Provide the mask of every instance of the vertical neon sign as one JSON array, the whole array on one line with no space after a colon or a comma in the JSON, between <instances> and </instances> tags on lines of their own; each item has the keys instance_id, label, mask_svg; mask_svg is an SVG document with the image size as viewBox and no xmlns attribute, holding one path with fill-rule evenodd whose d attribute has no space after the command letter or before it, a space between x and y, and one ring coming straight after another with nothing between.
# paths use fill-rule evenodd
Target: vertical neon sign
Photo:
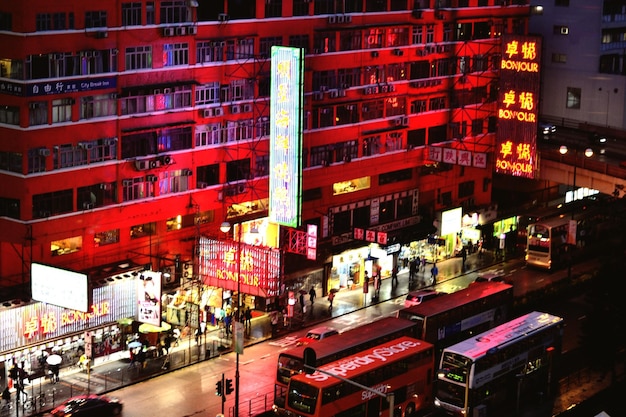
<instances>
[{"instance_id":1,"label":"vertical neon sign","mask_svg":"<svg viewBox=\"0 0 626 417\"><path fill-rule=\"evenodd\" d=\"M301 220L302 154L303 88L303 50L299 48L272 46L271 52L270 139L269 206L269 216L272 222L291 227L299 227Z\"/></svg>"},{"instance_id":2,"label":"vertical neon sign","mask_svg":"<svg viewBox=\"0 0 626 417\"><path fill-rule=\"evenodd\" d=\"M537 129L537 118L539 109L541 40L537 37L508 35L502 37L502 57L500 69L500 90L498 99L498 122L496 148L496 172L516 176L534 179L537 162L536 151Z\"/></svg>"}]
</instances>

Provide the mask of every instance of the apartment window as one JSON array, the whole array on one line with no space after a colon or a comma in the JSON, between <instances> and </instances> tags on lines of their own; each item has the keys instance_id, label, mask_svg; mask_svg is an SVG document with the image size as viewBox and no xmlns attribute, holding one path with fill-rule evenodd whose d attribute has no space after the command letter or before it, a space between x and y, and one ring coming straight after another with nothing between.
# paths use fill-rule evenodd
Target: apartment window
<instances>
[{"instance_id":1,"label":"apartment window","mask_svg":"<svg viewBox=\"0 0 626 417\"><path fill-rule=\"evenodd\" d=\"M69 144L55 146L53 158L54 158L53 165L54 169L58 169L76 166L86 165L88 160L86 150L82 147Z\"/></svg>"},{"instance_id":2,"label":"apartment window","mask_svg":"<svg viewBox=\"0 0 626 417\"><path fill-rule=\"evenodd\" d=\"M145 177L138 177L131 179L124 179L122 182L122 189L123 201L130 201L148 198L154 196L154 188L151 182L147 181Z\"/></svg>"},{"instance_id":3,"label":"apartment window","mask_svg":"<svg viewBox=\"0 0 626 417\"><path fill-rule=\"evenodd\" d=\"M279 17L281 16L282 8L282 0L266 0L265 5L265 16L266 18L275 17Z\"/></svg>"},{"instance_id":4,"label":"apartment window","mask_svg":"<svg viewBox=\"0 0 626 417\"><path fill-rule=\"evenodd\" d=\"M206 188L207 186L216 185L220 184L219 169L219 164L213 164L211 165L199 166L196 171L196 178L197 182L196 184L196 188Z\"/></svg>"},{"instance_id":5,"label":"apartment window","mask_svg":"<svg viewBox=\"0 0 626 417\"><path fill-rule=\"evenodd\" d=\"M125 55L125 70L147 69L152 68L152 50L151 46L138 46L136 47L132 47L126 48Z\"/></svg>"},{"instance_id":6,"label":"apartment window","mask_svg":"<svg viewBox=\"0 0 626 417\"><path fill-rule=\"evenodd\" d=\"M57 256L64 255L76 252L82 250L82 236L75 236L69 238L53 241L52 241L50 246L51 252L51 256Z\"/></svg>"},{"instance_id":7,"label":"apartment window","mask_svg":"<svg viewBox=\"0 0 626 417\"><path fill-rule=\"evenodd\" d=\"M340 37L340 51L350 51L363 49L362 39L363 37L361 31L354 30L356 31L340 31L339 35Z\"/></svg>"},{"instance_id":8,"label":"apartment window","mask_svg":"<svg viewBox=\"0 0 626 417\"><path fill-rule=\"evenodd\" d=\"M0 170L8 171L13 172L22 173L22 154L15 152L4 152L0 151ZM41 149L46 149L44 148L38 148ZM44 167L45 170L45 164Z\"/></svg>"},{"instance_id":9,"label":"apartment window","mask_svg":"<svg viewBox=\"0 0 626 417\"><path fill-rule=\"evenodd\" d=\"M117 100L109 94L104 94L100 95L81 97L81 112L80 119L88 119L100 117L113 116L117 115Z\"/></svg>"},{"instance_id":10,"label":"apartment window","mask_svg":"<svg viewBox=\"0 0 626 417\"><path fill-rule=\"evenodd\" d=\"M391 132L386 134L385 149L386 152L392 152L404 149L403 148L403 132Z\"/></svg>"},{"instance_id":11,"label":"apartment window","mask_svg":"<svg viewBox=\"0 0 626 417\"><path fill-rule=\"evenodd\" d=\"M230 161L226 163L226 181L229 182L248 179L250 176L251 169L250 168L250 159L246 158L240 160Z\"/></svg>"},{"instance_id":12,"label":"apartment window","mask_svg":"<svg viewBox=\"0 0 626 417\"><path fill-rule=\"evenodd\" d=\"M154 235L156 231L156 223L154 222L147 223L131 226L130 231L130 238L132 239L139 238L147 236Z\"/></svg>"},{"instance_id":13,"label":"apartment window","mask_svg":"<svg viewBox=\"0 0 626 417\"><path fill-rule=\"evenodd\" d=\"M222 134L221 123L213 123L209 124L196 126L195 133L195 147L203 147L207 146L218 145L226 142L225 138L226 136Z\"/></svg>"},{"instance_id":14,"label":"apartment window","mask_svg":"<svg viewBox=\"0 0 626 417\"><path fill-rule=\"evenodd\" d=\"M141 25L141 7L143 5L139 2L134 2L130 3L122 3L122 26L136 26Z\"/></svg>"},{"instance_id":15,"label":"apartment window","mask_svg":"<svg viewBox=\"0 0 626 417\"><path fill-rule=\"evenodd\" d=\"M40 101L38 102L33 102L29 103L29 126L48 124L48 103L44 101Z\"/></svg>"},{"instance_id":16,"label":"apartment window","mask_svg":"<svg viewBox=\"0 0 626 417\"><path fill-rule=\"evenodd\" d=\"M429 110L432 111L438 110L442 110L446 109L446 101L445 97L434 97L429 100Z\"/></svg>"},{"instance_id":17,"label":"apartment window","mask_svg":"<svg viewBox=\"0 0 626 417\"><path fill-rule=\"evenodd\" d=\"M85 28L90 28L107 27L107 11L86 11L85 14Z\"/></svg>"},{"instance_id":18,"label":"apartment window","mask_svg":"<svg viewBox=\"0 0 626 417\"><path fill-rule=\"evenodd\" d=\"M317 71L313 73L313 90L318 91L325 91L329 89L337 88L337 74L335 70L330 70L328 71Z\"/></svg>"},{"instance_id":19,"label":"apartment window","mask_svg":"<svg viewBox=\"0 0 626 417\"><path fill-rule=\"evenodd\" d=\"M0 123L15 125L19 125L19 107L15 106L4 106L0 105Z\"/></svg>"},{"instance_id":20,"label":"apartment window","mask_svg":"<svg viewBox=\"0 0 626 417\"><path fill-rule=\"evenodd\" d=\"M49 151L45 148L33 148L28 150L28 173L46 172L46 156L49 155Z\"/></svg>"},{"instance_id":21,"label":"apartment window","mask_svg":"<svg viewBox=\"0 0 626 417\"><path fill-rule=\"evenodd\" d=\"M0 12L0 30L11 31L12 31L12 16L10 13L4 12Z\"/></svg>"},{"instance_id":22,"label":"apartment window","mask_svg":"<svg viewBox=\"0 0 626 417\"><path fill-rule=\"evenodd\" d=\"M113 229L108 231L98 232L94 234L94 246L97 247L104 246L112 244L119 243L120 235L120 229Z\"/></svg>"},{"instance_id":23,"label":"apartment window","mask_svg":"<svg viewBox=\"0 0 626 417\"><path fill-rule=\"evenodd\" d=\"M155 6L154 2L146 2L146 24L149 25L154 25L156 20L155 19Z\"/></svg>"},{"instance_id":24,"label":"apartment window","mask_svg":"<svg viewBox=\"0 0 626 417\"><path fill-rule=\"evenodd\" d=\"M452 24L448 23L444 23L443 28L443 41L446 42L450 42L454 40L453 37L454 32Z\"/></svg>"},{"instance_id":25,"label":"apartment window","mask_svg":"<svg viewBox=\"0 0 626 417\"><path fill-rule=\"evenodd\" d=\"M556 25L554 26L553 27L553 33L556 35L568 35L569 33L569 27L567 26L560 25Z\"/></svg>"},{"instance_id":26,"label":"apartment window","mask_svg":"<svg viewBox=\"0 0 626 417\"><path fill-rule=\"evenodd\" d=\"M324 146L311 147L310 158L310 166L320 166L318 165L326 166L332 162L333 162L333 153L334 149L333 145L324 145Z\"/></svg>"},{"instance_id":27,"label":"apartment window","mask_svg":"<svg viewBox=\"0 0 626 417\"><path fill-rule=\"evenodd\" d=\"M424 26L422 25L417 25L412 27L412 44L423 44L423 36Z\"/></svg>"},{"instance_id":28,"label":"apartment window","mask_svg":"<svg viewBox=\"0 0 626 417\"><path fill-rule=\"evenodd\" d=\"M335 158L335 162L344 161L349 161L358 157L358 141L354 140L340 142L334 144Z\"/></svg>"},{"instance_id":29,"label":"apartment window","mask_svg":"<svg viewBox=\"0 0 626 417\"><path fill-rule=\"evenodd\" d=\"M385 82L384 71L384 66L369 66L364 68L363 73L364 77L363 82L364 85L370 85L377 84Z\"/></svg>"},{"instance_id":30,"label":"apartment window","mask_svg":"<svg viewBox=\"0 0 626 417\"><path fill-rule=\"evenodd\" d=\"M398 63L396 64L390 64L386 66L385 71L385 82L391 82L401 80L407 80L407 72L406 67L404 63Z\"/></svg>"},{"instance_id":31,"label":"apartment window","mask_svg":"<svg viewBox=\"0 0 626 417\"><path fill-rule=\"evenodd\" d=\"M337 76L338 86L343 89L347 88L361 85L360 78L360 72L359 68L340 68L337 72Z\"/></svg>"},{"instance_id":32,"label":"apartment window","mask_svg":"<svg viewBox=\"0 0 626 417\"><path fill-rule=\"evenodd\" d=\"M271 53L271 46L277 46L282 45L282 37L279 36L275 37L266 37L260 39L259 50L261 56L265 58L269 58ZM299 0L294 0L297 1ZM294 14L295 16L295 11Z\"/></svg>"},{"instance_id":33,"label":"apartment window","mask_svg":"<svg viewBox=\"0 0 626 417\"><path fill-rule=\"evenodd\" d=\"M473 195L474 195L475 182L473 181L466 181L468 182L463 182L459 183L458 188L458 197L460 198L469 197Z\"/></svg>"},{"instance_id":34,"label":"apartment window","mask_svg":"<svg viewBox=\"0 0 626 417\"><path fill-rule=\"evenodd\" d=\"M255 178L261 177L269 175L269 158L270 158L268 154L264 155L257 155L255 160L254 173Z\"/></svg>"},{"instance_id":35,"label":"apartment window","mask_svg":"<svg viewBox=\"0 0 626 417\"><path fill-rule=\"evenodd\" d=\"M197 86L195 92L195 105L220 104L220 84L217 82L212 82L203 85Z\"/></svg>"},{"instance_id":36,"label":"apartment window","mask_svg":"<svg viewBox=\"0 0 626 417\"><path fill-rule=\"evenodd\" d=\"M409 40L408 29L407 27L397 27L395 28L389 28L386 34L387 43L387 47L394 47L405 46L409 44Z\"/></svg>"},{"instance_id":37,"label":"apartment window","mask_svg":"<svg viewBox=\"0 0 626 417\"><path fill-rule=\"evenodd\" d=\"M381 142L381 137L378 135L376 136L367 137L363 138L362 148L363 156L371 156L380 154Z\"/></svg>"},{"instance_id":38,"label":"apartment window","mask_svg":"<svg viewBox=\"0 0 626 417\"><path fill-rule=\"evenodd\" d=\"M36 31L48 31L53 29L52 19L52 15L49 13L38 13L36 16Z\"/></svg>"},{"instance_id":39,"label":"apartment window","mask_svg":"<svg viewBox=\"0 0 626 417\"><path fill-rule=\"evenodd\" d=\"M167 171L161 173L159 177L159 195L163 195L183 192L188 190L191 177L189 174L191 171L187 169L183 169L179 170Z\"/></svg>"},{"instance_id":40,"label":"apartment window","mask_svg":"<svg viewBox=\"0 0 626 417\"><path fill-rule=\"evenodd\" d=\"M426 43L432 43L435 41L434 38L434 26L432 25L427 25L426 30Z\"/></svg>"},{"instance_id":41,"label":"apartment window","mask_svg":"<svg viewBox=\"0 0 626 417\"><path fill-rule=\"evenodd\" d=\"M75 100L67 98L65 99L57 99L52 101L52 123L58 123L67 122L71 121L71 107L74 101Z\"/></svg>"},{"instance_id":42,"label":"apartment window","mask_svg":"<svg viewBox=\"0 0 626 417\"><path fill-rule=\"evenodd\" d=\"M383 115L384 109L384 102L381 98L380 100L376 100L368 101L362 104L361 109L361 116L362 120L366 121L367 120L371 120L383 118L384 114Z\"/></svg>"},{"instance_id":43,"label":"apartment window","mask_svg":"<svg viewBox=\"0 0 626 417\"><path fill-rule=\"evenodd\" d=\"M74 28L74 22L73 13L65 14L67 13L53 13L52 18L53 16L53 25L55 30L59 30L72 29Z\"/></svg>"},{"instance_id":44,"label":"apartment window","mask_svg":"<svg viewBox=\"0 0 626 417\"><path fill-rule=\"evenodd\" d=\"M416 129L407 131L407 148L410 149L417 147L425 146L426 142L426 131L423 127L422 129Z\"/></svg>"},{"instance_id":45,"label":"apartment window","mask_svg":"<svg viewBox=\"0 0 626 417\"><path fill-rule=\"evenodd\" d=\"M385 37L385 29L379 28L366 29L364 34L365 42L364 49L373 49L380 48L384 46L383 40Z\"/></svg>"},{"instance_id":46,"label":"apartment window","mask_svg":"<svg viewBox=\"0 0 626 417\"><path fill-rule=\"evenodd\" d=\"M187 43L177 43L175 44L165 44L163 47L163 65L164 67L185 65L189 64L189 51Z\"/></svg>"},{"instance_id":47,"label":"apartment window","mask_svg":"<svg viewBox=\"0 0 626 417\"><path fill-rule=\"evenodd\" d=\"M405 107L405 102L404 98L399 95L393 95L395 96L388 97L384 99L385 105L385 113L387 117L398 116L406 114Z\"/></svg>"},{"instance_id":48,"label":"apartment window","mask_svg":"<svg viewBox=\"0 0 626 417\"><path fill-rule=\"evenodd\" d=\"M336 37L336 32L324 32L317 34L315 34L314 39L313 50L313 54L319 54L333 52L337 52Z\"/></svg>"},{"instance_id":49,"label":"apartment window","mask_svg":"<svg viewBox=\"0 0 626 417\"><path fill-rule=\"evenodd\" d=\"M292 47L301 48L304 50L305 54L308 54L309 44L309 35L292 35L294 36L289 36L289 38L288 45Z\"/></svg>"},{"instance_id":50,"label":"apartment window","mask_svg":"<svg viewBox=\"0 0 626 417\"><path fill-rule=\"evenodd\" d=\"M73 211L73 191L69 189L33 195L32 199L33 209L33 218L44 218L56 214L67 213Z\"/></svg>"},{"instance_id":51,"label":"apartment window","mask_svg":"<svg viewBox=\"0 0 626 417\"><path fill-rule=\"evenodd\" d=\"M252 119L246 119L248 120L228 121L225 128L225 133L227 142L234 142L242 140L253 139L254 137L254 124Z\"/></svg>"},{"instance_id":52,"label":"apartment window","mask_svg":"<svg viewBox=\"0 0 626 417\"><path fill-rule=\"evenodd\" d=\"M305 16L309 15L309 7L311 3L310 1L302 0L292 0L293 2L293 16ZM317 7L317 3L316 1L316 5Z\"/></svg>"},{"instance_id":53,"label":"apartment window","mask_svg":"<svg viewBox=\"0 0 626 417\"><path fill-rule=\"evenodd\" d=\"M471 127L472 131L472 135L475 136L479 135L483 133L484 119L480 118L478 119L473 119L472 122Z\"/></svg>"},{"instance_id":54,"label":"apartment window","mask_svg":"<svg viewBox=\"0 0 626 417\"><path fill-rule=\"evenodd\" d=\"M335 123L337 126L342 125L356 123L359 121L358 106L355 104L346 104L344 105L338 105L336 108L336 112Z\"/></svg>"},{"instance_id":55,"label":"apartment window","mask_svg":"<svg viewBox=\"0 0 626 417\"><path fill-rule=\"evenodd\" d=\"M16 219L20 219L20 199L12 199L8 198L0 197L0 216L3 216Z\"/></svg>"},{"instance_id":56,"label":"apartment window","mask_svg":"<svg viewBox=\"0 0 626 417\"><path fill-rule=\"evenodd\" d=\"M313 122L314 126L321 128L334 126L334 109L331 105L326 107L318 108L318 111L314 113L314 117Z\"/></svg>"},{"instance_id":57,"label":"apartment window","mask_svg":"<svg viewBox=\"0 0 626 417\"><path fill-rule=\"evenodd\" d=\"M373 0L366 0L366 4L365 9L366 12L381 12L386 11L386 9L387 1Z\"/></svg>"},{"instance_id":58,"label":"apartment window","mask_svg":"<svg viewBox=\"0 0 626 417\"><path fill-rule=\"evenodd\" d=\"M571 109L580 109L581 97L581 89L579 88L568 87L567 89L566 108Z\"/></svg>"},{"instance_id":59,"label":"apartment window","mask_svg":"<svg viewBox=\"0 0 626 417\"><path fill-rule=\"evenodd\" d=\"M567 56L566 54L558 53L552 53L551 57L551 61L554 63L560 63L564 64L567 63Z\"/></svg>"},{"instance_id":60,"label":"apartment window","mask_svg":"<svg viewBox=\"0 0 626 417\"><path fill-rule=\"evenodd\" d=\"M191 13L186 1L162 1L160 11L160 24L182 23L191 22Z\"/></svg>"},{"instance_id":61,"label":"apartment window","mask_svg":"<svg viewBox=\"0 0 626 417\"><path fill-rule=\"evenodd\" d=\"M201 63L218 62L223 60L223 46L224 42L205 41L203 42L197 42L196 47L196 57L197 63Z\"/></svg>"},{"instance_id":62,"label":"apartment window","mask_svg":"<svg viewBox=\"0 0 626 417\"><path fill-rule=\"evenodd\" d=\"M427 111L427 100L423 99L418 99L420 100L414 100L411 104L411 108L410 112L413 114L422 113Z\"/></svg>"},{"instance_id":63,"label":"apartment window","mask_svg":"<svg viewBox=\"0 0 626 417\"><path fill-rule=\"evenodd\" d=\"M254 57L254 39L248 38L249 39L227 40L226 43L226 47L225 51L226 55L226 60L248 59Z\"/></svg>"}]
</instances>

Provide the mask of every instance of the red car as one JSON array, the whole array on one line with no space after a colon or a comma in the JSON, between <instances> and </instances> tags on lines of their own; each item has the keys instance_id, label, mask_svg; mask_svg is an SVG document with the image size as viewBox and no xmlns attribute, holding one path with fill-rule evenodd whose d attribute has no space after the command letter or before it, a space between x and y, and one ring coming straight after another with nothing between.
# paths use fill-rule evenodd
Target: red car
<instances>
[{"instance_id":1,"label":"red car","mask_svg":"<svg viewBox=\"0 0 626 417\"><path fill-rule=\"evenodd\" d=\"M49 415L56 417L78 417L82 416L87 417L100 417L117 416L121 414L123 406L121 402L116 398L100 395L83 395L81 396L72 397L51 411Z\"/></svg>"}]
</instances>

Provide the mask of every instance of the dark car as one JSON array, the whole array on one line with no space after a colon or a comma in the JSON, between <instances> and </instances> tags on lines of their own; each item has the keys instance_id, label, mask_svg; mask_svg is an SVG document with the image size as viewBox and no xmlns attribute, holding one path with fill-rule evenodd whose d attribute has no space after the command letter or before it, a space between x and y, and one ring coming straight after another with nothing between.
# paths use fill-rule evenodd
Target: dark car
<instances>
[{"instance_id":1,"label":"dark car","mask_svg":"<svg viewBox=\"0 0 626 417\"><path fill-rule=\"evenodd\" d=\"M116 416L121 414L123 406L118 399L111 397L99 395L83 395L70 398L51 411L49 415L56 417L78 417L82 416L89 417L101 417Z\"/></svg>"},{"instance_id":2,"label":"dark car","mask_svg":"<svg viewBox=\"0 0 626 417\"><path fill-rule=\"evenodd\" d=\"M545 138L547 138L556 134L557 128L555 124L544 121L540 121L538 124L539 133Z\"/></svg>"}]
</instances>

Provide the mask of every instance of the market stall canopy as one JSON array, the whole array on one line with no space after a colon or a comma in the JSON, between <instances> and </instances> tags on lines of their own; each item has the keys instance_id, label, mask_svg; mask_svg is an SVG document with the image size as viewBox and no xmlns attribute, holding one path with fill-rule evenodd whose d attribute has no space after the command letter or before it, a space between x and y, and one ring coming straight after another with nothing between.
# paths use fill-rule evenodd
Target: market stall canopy
<instances>
[{"instance_id":1,"label":"market stall canopy","mask_svg":"<svg viewBox=\"0 0 626 417\"><path fill-rule=\"evenodd\" d=\"M170 330L171 329L171 325L170 324L165 322L161 322L161 326L156 326L148 323L144 323L139 326L138 330L142 333L157 333Z\"/></svg>"}]
</instances>

